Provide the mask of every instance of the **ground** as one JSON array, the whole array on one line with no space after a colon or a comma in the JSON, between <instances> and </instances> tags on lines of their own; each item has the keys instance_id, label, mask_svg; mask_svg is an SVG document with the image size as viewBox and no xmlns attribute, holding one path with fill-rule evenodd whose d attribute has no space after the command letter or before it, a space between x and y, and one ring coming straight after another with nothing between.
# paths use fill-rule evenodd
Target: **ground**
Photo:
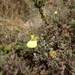
<instances>
[{"instance_id":1,"label":"ground","mask_svg":"<svg viewBox=\"0 0 75 75\"><path fill-rule=\"evenodd\" d=\"M23 0L9 0L0 0L0 75L75 75L75 0L25 0L27 1ZM32 35L32 34L37 36L37 47L33 48L28 48L26 44L30 39L30 35Z\"/></svg>"}]
</instances>

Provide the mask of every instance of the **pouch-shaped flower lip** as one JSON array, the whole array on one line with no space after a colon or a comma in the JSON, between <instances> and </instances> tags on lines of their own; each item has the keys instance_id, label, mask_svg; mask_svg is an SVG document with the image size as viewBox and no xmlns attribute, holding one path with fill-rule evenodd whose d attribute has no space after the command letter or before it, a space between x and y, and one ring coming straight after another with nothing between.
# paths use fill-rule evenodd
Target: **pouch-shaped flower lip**
<instances>
[{"instance_id":1,"label":"pouch-shaped flower lip","mask_svg":"<svg viewBox=\"0 0 75 75\"><path fill-rule=\"evenodd\" d=\"M29 48L33 48L37 47L37 42L36 35L31 35L30 34L31 38L27 43L27 47Z\"/></svg>"},{"instance_id":2,"label":"pouch-shaped flower lip","mask_svg":"<svg viewBox=\"0 0 75 75\"><path fill-rule=\"evenodd\" d=\"M58 14L58 13L57 9L54 13L54 14Z\"/></svg>"}]
</instances>

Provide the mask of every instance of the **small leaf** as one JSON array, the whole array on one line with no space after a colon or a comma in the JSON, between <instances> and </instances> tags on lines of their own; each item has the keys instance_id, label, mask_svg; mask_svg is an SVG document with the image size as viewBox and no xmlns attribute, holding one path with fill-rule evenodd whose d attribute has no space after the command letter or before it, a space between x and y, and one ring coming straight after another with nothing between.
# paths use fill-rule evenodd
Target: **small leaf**
<instances>
[{"instance_id":1,"label":"small leaf","mask_svg":"<svg viewBox=\"0 0 75 75\"><path fill-rule=\"evenodd\" d=\"M0 50L3 50L4 46L1 45L0 48Z\"/></svg>"},{"instance_id":2,"label":"small leaf","mask_svg":"<svg viewBox=\"0 0 75 75\"><path fill-rule=\"evenodd\" d=\"M41 19L44 20L46 19L45 16L41 16Z\"/></svg>"},{"instance_id":3,"label":"small leaf","mask_svg":"<svg viewBox=\"0 0 75 75\"><path fill-rule=\"evenodd\" d=\"M22 47L22 43L18 42L17 44L16 42L15 48L17 49L21 49Z\"/></svg>"},{"instance_id":4,"label":"small leaf","mask_svg":"<svg viewBox=\"0 0 75 75\"><path fill-rule=\"evenodd\" d=\"M69 24L75 24L75 20L73 19L72 18L69 22Z\"/></svg>"},{"instance_id":5,"label":"small leaf","mask_svg":"<svg viewBox=\"0 0 75 75\"><path fill-rule=\"evenodd\" d=\"M3 75L3 71L0 71L0 75Z\"/></svg>"},{"instance_id":6,"label":"small leaf","mask_svg":"<svg viewBox=\"0 0 75 75\"><path fill-rule=\"evenodd\" d=\"M3 75L3 72L1 68L0 69L0 75Z\"/></svg>"},{"instance_id":7,"label":"small leaf","mask_svg":"<svg viewBox=\"0 0 75 75\"><path fill-rule=\"evenodd\" d=\"M3 50L6 51L7 51L11 50L12 46L10 45L6 46L4 46Z\"/></svg>"},{"instance_id":8,"label":"small leaf","mask_svg":"<svg viewBox=\"0 0 75 75\"><path fill-rule=\"evenodd\" d=\"M44 56L47 57L48 57L48 53L44 52Z\"/></svg>"},{"instance_id":9,"label":"small leaf","mask_svg":"<svg viewBox=\"0 0 75 75\"><path fill-rule=\"evenodd\" d=\"M6 52L4 52L3 51L2 56L5 56L6 54Z\"/></svg>"}]
</instances>

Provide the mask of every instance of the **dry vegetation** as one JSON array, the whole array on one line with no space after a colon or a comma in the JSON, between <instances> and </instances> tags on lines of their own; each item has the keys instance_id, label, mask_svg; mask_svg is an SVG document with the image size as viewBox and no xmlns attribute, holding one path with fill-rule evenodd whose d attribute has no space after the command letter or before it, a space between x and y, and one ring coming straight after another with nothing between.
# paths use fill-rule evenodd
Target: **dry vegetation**
<instances>
[{"instance_id":1,"label":"dry vegetation","mask_svg":"<svg viewBox=\"0 0 75 75\"><path fill-rule=\"evenodd\" d=\"M75 0L0 0L0 75L75 75ZM26 33L30 33L31 32L37 35L38 37L38 45L34 50L26 47L26 44L29 39L29 38L26 34ZM32 20L29 20L33 17L35 23L37 23L38 19L35 19L35 13L37 16L37 13L41 15L41 16L38 17L42 20L42 24L41 22L40 25L35 24L38 28L35 29L34 25L32 25L34 26L29 28L30 25L29 25ZM55 51L56 52L54 56L50 55L51 51ZM27 24L26 22L30 23L28 24L29 26L25 25ZM54 12L56 11L57 13ZM43 27L42 25L43 23Z\"/></svg>"}]
</instances>

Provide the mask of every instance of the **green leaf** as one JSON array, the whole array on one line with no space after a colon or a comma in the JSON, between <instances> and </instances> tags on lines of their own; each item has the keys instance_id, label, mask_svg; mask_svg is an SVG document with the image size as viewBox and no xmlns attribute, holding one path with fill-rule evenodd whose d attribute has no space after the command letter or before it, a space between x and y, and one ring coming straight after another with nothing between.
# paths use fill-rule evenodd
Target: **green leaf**
<instances>
[{"instance_id":1,"label":"green leaf","mask_svg":"<svg viewBox=\"0 0 75 75\"><path fill-rule=\"evenodd\" d=\"M69 24L75 24L75 20L73 19L72 18L69 22Z\"/></svg>"},{"instance_id":2,"label":"green leaf","mask_svg":"<svg viewBox=\"0 0 75 75\"><path fill-rule=\"evenodd\" d=\"M46 19L45 16L41 16L41 19L44 20Z\"/></svg>"},{"instance_id":3,"label":"green leaf","mask_svg":"<svg viewBox=\"0 0 75 75\"><path fill-rule=\"evenodd\" d=\"M4 46L1 45L0 48L0 50L3 50Z\"/></svg>"},{"instance_id":4,"label":"green leaf","mask_svg":"<svg viewBox=\"0 0 75 75\"><path fill-rule=\"evenodd\" d=\"M49 48L50 52L51 51L55 50L53 48Z\"/></svg>"},{"instance_id":5,"label":"green leaf","mask_svg":"<svg viewBox=\"0 0 75 75\"><path fill-rule=\"evenodd\" d=\"M0 61L0 65L4 64L2 63L4 62Z\"/></svg>"},{"instance_id":6,"label":"green leaf","mask_svg":"<svg viewBox=\"0 0 75 75\"><path fill-rule=\"evenodd\" d=\"M70 73L73 75L75 75L75 73Z\"/></svg>"},{"instance_id":7,"label":"green leaf","mask_svg":"<svg viewBox=\"0 0 75 75\"><path fill-rule=\"evenodd\" d=\"M75 49L73 49L73 52L75 52Z\"/></svg>"},{"instance_id":8,"label":"green leaf","mask_svg":"<svg viewBox=\"0 0 75 75\"><path fill-rule=\"evenodd\" d=\"M6 46L4 46L3 50L6 51L7 51L11 50L12 46L10 45Z\"/></svg>"},{"instance_id":9,"label":"green leaf","mask_svg":"<svg viewBox=\"0 0 75 75\"><path fill-rule=\"evenodd\" d=\"M3 72L1 68L0 69L0 75L3 75Z\"/></svg>"},{"instance_id":10,"label":"green leaf","mask_svg":"<svg viewBox=\"0 0 75 75\"><path fill-rule=\"evenodd\" d=\"M15 48L17 49L21 49L22 47L22 43L18 42L17 44L16 42Z\"/></svg>"},{"instance_id":11,"label":"green leaf","mask_svg":"<svg viewBox=\"0 0 75 75\"><path fill-rule=\"evenodd\" d=\"M2 56L5 56L6 54L6 52L4 52L3 51Z\"/></svg>"},{"instance_id":12,"label":"green leaf","mask_svg":"<svg viewBox=\"0 0 75 75\"><path fill-rule=\"evenodd\" d=\"M44 56L47 57L48 57L48 53L44 52Z\"/></svg>"}]
</instances>

